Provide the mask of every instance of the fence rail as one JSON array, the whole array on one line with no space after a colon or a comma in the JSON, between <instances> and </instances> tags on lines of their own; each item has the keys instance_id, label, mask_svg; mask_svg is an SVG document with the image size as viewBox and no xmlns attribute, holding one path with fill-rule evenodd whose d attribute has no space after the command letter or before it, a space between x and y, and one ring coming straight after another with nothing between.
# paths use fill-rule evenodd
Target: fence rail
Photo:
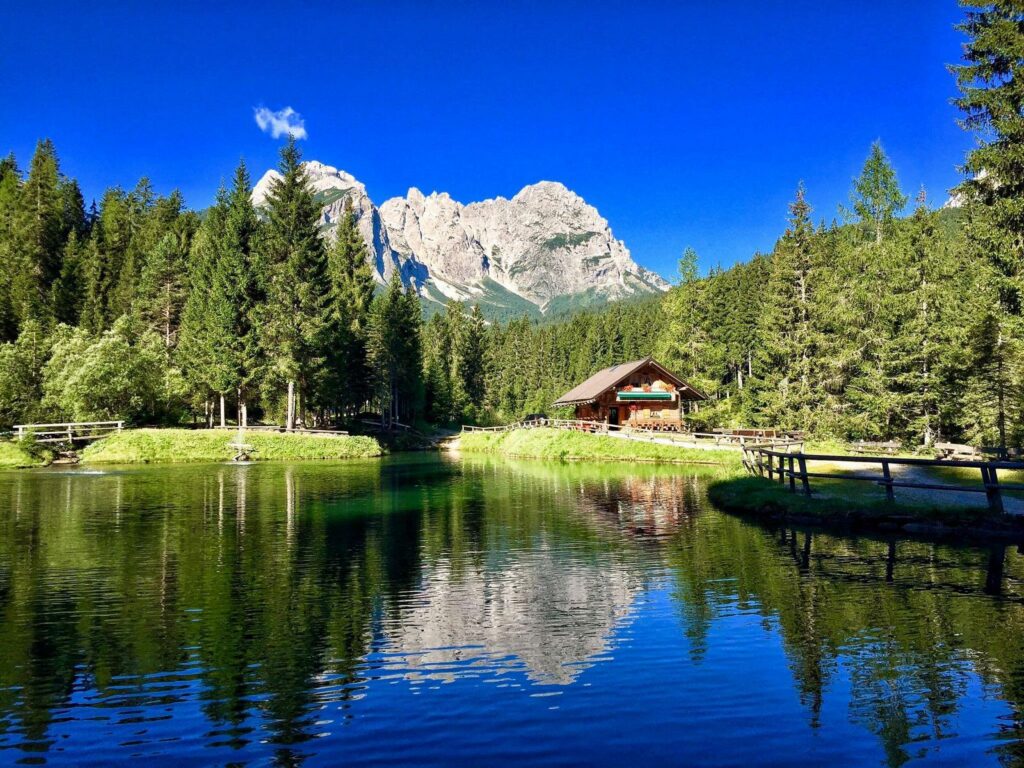
<instances>
[{"instance_id":1,"label":"fence rail","mask_svg":"<svg viewBox=\"0 0 1024 768\"><path fill-rule=\"evenodd\" d=\"M771 430L742 430L737 433L719 433L681 432L610 424L606 422L584 420L543 418L490 427L464 426L461 431L493 433L544 427L602 434L611 434L635 440L658 440L689 445L723 447L741 447L752 444L764 445L791 450L802 448L804 440L780 436L765 436L764 432L775 432ZM744 432L756 432L762 434L744 434Z\"/></svg>"},{"instance_id":2,"label":"fence rail","mask_svg":"<svg viewBox=\"0 0 1024 768\"><path fill-rule=\"evenodd\" d=\"M348 436L349 432L341 430L306 428L300 428L296 427L291 433L298 434L320 435L331 436ZM241 428L245 432L264 432L287 433L286 427L280 425L250 424ZM239 425L225 425L223 428L216 424L213 429L236 432L240 429Z\"/></svg>"},{"instance_id":3,"label":"fence rail","mask_svg":"<svg viewBox=\"0 0 1024 768\"><path fill-rule=\"evenodd\" d=\"M124 421L96 421L94 422L74 422L39 424L30 424L14 425L14 435L18 440L30 436L40 443L69 443L98 439L123 430Z\"/></svg>"},{"instance_id":4,"label":"fence rail","mask_svg":"<svg viewBox=\"0 0 1024 768\"><path fill-rule=\"evenodd\" d=\"M800 492L809 497L812 493L810 479L815 478L850 481L872 482L885 488L886 501L895 501L895 489L899 488L957 492L985 493L989 509L1001 515L1004 511L1002 491L1024 491L1024 483L1001 483L998 476L999 470L1024 470L1024 462L999 460L953 460L910 457L906 458L793 453L778 451L772 445L744 445L744 465L750 473L787 485L792 493ZM893 475L892 466L932 468L978 469L980 476L981 486L959 485L949 483L903 480ZM808 462L878 464L880 475L856 475L808 470Z\"/></svg>"}]
</instances>

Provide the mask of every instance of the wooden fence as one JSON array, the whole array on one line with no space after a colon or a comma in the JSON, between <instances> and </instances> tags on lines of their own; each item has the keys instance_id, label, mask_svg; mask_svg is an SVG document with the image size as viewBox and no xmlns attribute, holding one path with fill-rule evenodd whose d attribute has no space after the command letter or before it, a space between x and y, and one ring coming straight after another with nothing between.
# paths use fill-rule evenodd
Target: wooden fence
<instances>
[{"instance_id":1,"label":"wooden fence","mask_svg":"<svg viewBox=\"0 0 1024 768\"><path fill-rule=\"evenodd\" d=\"M76 441L87 441L101 438L113 433L123 431L124 421L98 421L96 422L86 422L14 425L15 432L14 436L19 439L31 436L39 443L66 443L71 444Z\"/></svg>"},{"instance_id":2,"label":"wooden fence","mask_svg":"<svg viewBox=\"0 0 1024 768\"><path fill-rule=\"evenodd\" d=\"M747 445L766 445L785 450L797 450L803 447L803 440L784 437L765 437L762 430L748 430L762 434L726 433L674 432L610 424L600 421L543 418L490 427L464 426L461 431L491 433L544 427L601 434L612 434L634 440L660 441L702 447L723 447L740 448Z\"/></svg>"},{"instance_id":3,"label":"wooden fence","mask_svg":"<svg viewBox=\"0 0 1024 768\"><path fill-rule=\"evenodd\" d=\"M1024 483L1000 483L998 475L999 470L1024 470L1024 462L1014 461L982 460L957 461L940 459L854 456L794 453L777 450L772 445L744 445L744 465L750 473L787 485L792 493L802 492L806 496L811 496L810 478L871 482L884 488L887 501L895 501L895 488L901 488L957 492L985 493L989 508L1000 515L1003 511L1002 491L1024 491ZM901 480L893 476L892 466L970 469L978 469L980 477L980 485L959 485L947 483ZM871 464L878 465L881 474L873 475L809 471L808 462Z\"/></svg>"}]
</instances>

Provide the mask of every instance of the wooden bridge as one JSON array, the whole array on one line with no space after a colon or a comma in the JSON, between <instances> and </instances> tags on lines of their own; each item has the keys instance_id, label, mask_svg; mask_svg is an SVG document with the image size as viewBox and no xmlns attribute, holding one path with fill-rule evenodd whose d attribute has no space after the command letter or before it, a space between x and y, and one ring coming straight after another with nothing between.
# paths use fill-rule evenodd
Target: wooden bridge
<instances>
[{"instance_id":1,"label":"wooden bridge","mask_svg":"<svg viewBox=\"0 0 1024 768\"><path fill-rule=\"evenodd\" d=\"M124 421L96 421L94 422L72 422L41 424L23 424L14 426L16 440L31 437L38 443L61 444L72 444L77 441L84 442L101 438L123 430Z\"/></svg>"},{"instance_id":2,"label":"wooden bridge","mask_svg":"<svg viewBox=\"0 0 1024 768\"><path fill-rule=\"evenodd\" d=\"M1024 491L1024 484L999 482L999 470L1016 471L1024 470L1024 462L978 459L966 460L933 459L914 457L874 456L859 456L793 453L779 450L773 445L744 445L744 465L750 473L788 486L791 492L812 496L810 479L815 478L848 481L870 482L884 488L886 501L895 501L895 488L954 493L984 493L989 507L994 512L1004 514L1003 491ZM973 469L978 470L980 483L976 485L944 483L910 472L894 473L894 467L908 470L934 468ZM810 471L808 462L851 465L856 474L837 471ZM863 464L878 466L878 474L863 473Z\"/></svg>"}]
</instances>

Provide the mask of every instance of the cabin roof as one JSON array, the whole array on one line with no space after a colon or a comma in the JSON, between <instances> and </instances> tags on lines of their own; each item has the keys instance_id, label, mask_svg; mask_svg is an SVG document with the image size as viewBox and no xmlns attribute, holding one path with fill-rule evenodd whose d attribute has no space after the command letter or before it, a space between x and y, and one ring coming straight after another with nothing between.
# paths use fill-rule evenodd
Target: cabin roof
<instances>
[{"instance_id":1,"label":"cabin roof","mask_svg":"<svg viewBox=\"0 0 1024 768\"><path fill-rule=\"evenodd\" d=\"M656 367L665 379L676 386L682 399L697 400L707 399L705 395L665 368L652 358L648 357L642 359L611 366L596 373L563 395L553 403L557 406L579 405L592 402L609 389L617 385L637 371L649 365Z\"/></svg>"}]
</instances>

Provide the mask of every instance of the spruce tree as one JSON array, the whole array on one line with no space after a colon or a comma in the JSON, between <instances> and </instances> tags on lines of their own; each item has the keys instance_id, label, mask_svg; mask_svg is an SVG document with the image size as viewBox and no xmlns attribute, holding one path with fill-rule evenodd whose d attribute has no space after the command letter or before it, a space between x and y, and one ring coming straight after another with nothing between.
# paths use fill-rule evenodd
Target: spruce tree
<instances>
[{"instance_id":1,"label":"spruce tree","mask_svg":"<svg viewBox=\"0 0 1024 768\"><path fill-rule=\"evenodd\" d=\"M163 339L165 348L169 350L176 345L181 312L187 290L186 278L187 246L174 232L168 232L146 255L140 278L140 282L136 289L139 295L138 310L148 326Z\"/></svg>"},{"instance_id":2,"label":"spruce tree","mask_svg":"<svg viewBox=\"0 0 1024 768\"><path fill-rule=\"evenodd\" d=\"M218 233L224 232L227 206L225 191L220 189L216 204L210 208L204 221L192 242L188 256L187 280L189 288L182 310L178 345L174 353L190 394L193 408L202 407L208 425L212 425L213 411L210 398L214 393L223 394L225 386L217 374L223 359L220 348L221 339L213 314L211 298L218 263Z\"/></svg>"},{"instance_id":3,"label":"spruce tree","mask_svg":"<svg viewBox=\"0 0 1024 768\"><path fill-rule=\"evenodd\" d=\"M998 310L986 327L990 331L976 335L1006 349L993 349L988 357L1000 361L999 371L1016 367L1019 362L1013 359L1024 335L1024 207L1020 202L1024 197L1024 57L1024 7L1015 0L961 0L968 13L959 29L969 37L963 49L963 64L952 67L961 94L956 102L964 114L962 127L979 135L979 145L969 153L963 170L972 176L958 190L968 209L967 232L979 255L993 266L992 276L998 293ZM1006 440L1009 402L1000 396L999 440Z\"/></svg>"},{"instance_id":4,"label":"spruce tree","mask_svg":"<svg viewBox=\"0 0 1024 768\"><path fill-rule=\"evenodd\" d=\"M21 177L13 153L0 161L0 263L8 265L6 269L0 269L0 342L13 341L17 336L18 326L13 294L13 281L15 270L16 217L18 208L21 183Z\"/></svg>"},{"instance_id":5,"label":"spruce tree","mask_svg":"<svg viewBox=\"0 0 1024 768\"><path fill-rule=\"evenodd\" d=\"M326 251L319 234L320 211L301 163L301 154L293 137L281 150L280 178L273 181L267 198L265 236L260 238L261 257L265 263L268 275L267 300L260 318L263 349L275 373L288 386L287 429L294 429L296 418L303 419L308 399L322 383L336 313L330 288Z\"/></svg>"},{"instance_id":6,"label":"spruce tree","mask_svg":"<svg viewBox=\"0 0 1024 768\"><path fill-rule=\"evenodd\" d=\"M221 394L232 390L237 396L240 423L246 420L248 397L256 382L262 365L262 356L254 323L254 312L263 299L259 262L256 252L261 224L252 203L250 178L244 162L240 162L235 172L232 188L225 199L224 226L218 237L209 290L210 335L216 340L218 354L214 369L215 386Z\"/></svg>"},{"instance_id":7,"label":"spruce tree","mask_svg":"<svg viewBox=\"0 0 1024 768\"><path fill-rule=\"evenodd\" d=\"M795 199L789 206L789 226L772 253L765 309L758 323L759 349L757 392L762 418L772 425L787 428L807 428L811 420L816 392L813 381L815 346L818 340L813 318L814 294L815 238L803 182L798 187Z\"/></svg>"},{"instance_id":8,"label":"spruce tree","mask_svg":"<svg viewBox=\"0 0 1024 768\"><path fill-rule=\"evenodd\" d=\"M19 324L31 319L47 325L53 321L54 315L51 299L51 287L59 279L65 238L64 225L64 202L61 189L61 180L57 157L52 142L47 139L39 142L31 162L28 176L20 192L15 215L11 289L11 302Z\"/></svg>"},{"instance_id":9,"label":"spruce tree","mask_svg":"<svg viewBox=\"0 0 1024 768\"><path fill-rule=\"evenodd\" d=\"M366 243L358 229L356 216L349 198L336 230L334 241L329 250L329 267L336 311L337 333L331 345L331 366L337 403L343 412L351 415L371 397L372 385L367 360L367 325L376 285Z\"/></svg>"},{"instance_id":10,"label":"spruce tree","mask_svg":"<svg viewBox=\"0 0 1024 768\"><path fill-rule=\"evenodd\" d=\"M392 274L384 294L375 299L371 309L368 331L368 353L375 384L376 398L381 410L382 425L386 427L403 420L407 423L415 419L419 414L424 393L422 374L423 369L421 339L422 315L418 298L414 292L405 290L398 270Z\"/></svg>"}]
</instances>

